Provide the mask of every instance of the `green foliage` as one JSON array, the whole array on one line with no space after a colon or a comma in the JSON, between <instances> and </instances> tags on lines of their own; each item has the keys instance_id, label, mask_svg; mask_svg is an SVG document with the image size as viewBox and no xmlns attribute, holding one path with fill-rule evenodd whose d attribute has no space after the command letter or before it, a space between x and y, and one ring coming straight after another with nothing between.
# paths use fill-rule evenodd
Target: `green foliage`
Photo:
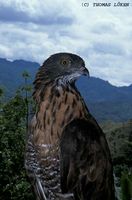
<instances>
[{"instance_id":1,"label":"green foliage","mask_svg":"<svg viewBox=\"0 0 132 200\"><path fill-rule=\"evenodd\" d=\"M122 200L131 200L132 198L132 175L127 172L123 172L122 174L121 181L121 187L122 191L121 189L122 193L121 191Z\"/></svg>"},{"instance_id":2,"label":"green foliage","mask_svg":"<svg viewBox=\"0 0 132 200\"><path fill-rule=\"evenodd\" d=\"M32 107L35 108L33 101L31 97L31 92L32 88L28 83L29 76L27 72L24 72L23 75L24 81L24 85L16 92L15 96L7 101L4 95L3 89L0 89L0 200L23 200L25 199L30 200L34 200L32 193L30 184L27 179L26 174L24 167L25 142L26 138L27 126L29 118L29 114ZM115 176L118 177L117 183L117 187L121 186L122 190L122 200L129 200L130 194L132 198L132 191L129 189L132 188L132 175L130 175L130 165L132 162L132 126L132 121L125 123L114 123L109 121L101 126L106 134L106 135L110 148L113 160L115 164L114 168ZM125 173L121 172L125 171Z\"/></svg>"},{"instance_id":3,"label":"green foliage","mask_svg":"<svg viewBox=\"0 0 132 200\"><path fill-rule=\"evenodd\" d=\"M131 169L132 157L132 122L130 119L130 121L123 123L117 123L109 121L102 124L102 127L105 133L106 133L106 137L110 148L111 153L114 166L115 183L118 199L123 200L130 200L130 192L129 188L132 188L132 179L130 182L130 177L132 178ZM129 180L128 178L129 176Z\"/></svg>"},{"instance_id":4,"label":"green foliage","mask_svg":"<svg viewBox=\"0 0 132 200\"><path fill-rule=\"evenodd\" d=\"M123 163L127 165L131 166L132 160L132 126L132 122L130 121L123 123L117 123L109 121L104 123L103 122L102 127L103 129L106 134L106 136L111 152L114 163L115 165L120 164L122 165Z\"/></svg>"},{"instance_id":5,"label":"green foliage","mask_svg":"<svg viewBox=\"0 0 132 200\"><path fill-rule=\"evenodd\" d=\"M0 158L1 162L0 163L0 199L3 200L9 200L11 199L16 200L33 199L32 193L31 191L31 187L28 181L27 182L26 173L24 167L25 142L26 137L27 103L28 101L28 107L29 105L29 97L24 97L23 92L24 91L17 91L15 96L7 102L5 103L1 103L0 106Z\"/></svg>"}]
</instances>

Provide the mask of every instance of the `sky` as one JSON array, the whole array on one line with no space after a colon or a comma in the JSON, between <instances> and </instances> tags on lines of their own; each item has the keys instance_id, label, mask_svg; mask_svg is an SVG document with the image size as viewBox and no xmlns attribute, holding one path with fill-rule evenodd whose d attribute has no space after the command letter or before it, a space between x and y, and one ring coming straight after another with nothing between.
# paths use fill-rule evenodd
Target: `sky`
<instances>
[{"instance_id":1,"label":"sky","mask_svg":"<svg viewBox=\"0 0 132 200\"><path fill-rule=\"evenodd\" d=\"M12 60L18 59L22 59L30 61L34 61L42 64L44 60L52 54L60 52L71 52L80 55L85 60L86 66L89 70L91 75L97 77L107 80L112 84L118 86L128 85L132 84L132 19L131 15L132 11L132 4L130 0L116 1L118 0L90 0L86 1L80 0L29 0L31 1L23 0L0 0L0 57ZM93 7L93 3L101 3L99 2L111 3L111 7ZM130 6L126 7L118 6L114 6L114 3L123 2L130 3ZM88 7L83 6L83 3L89 3Z\"/></svg>"}]
</instances>

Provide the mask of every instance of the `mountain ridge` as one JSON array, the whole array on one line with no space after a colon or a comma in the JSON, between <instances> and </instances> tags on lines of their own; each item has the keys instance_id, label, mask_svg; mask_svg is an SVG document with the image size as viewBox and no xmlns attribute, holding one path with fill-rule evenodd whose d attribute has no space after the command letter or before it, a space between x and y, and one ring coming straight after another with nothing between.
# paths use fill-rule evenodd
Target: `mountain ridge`
<instances>
[{"instance_id":1,"label":"mountain ridge","mask_svg":"<svg viewBox=\"0 0 132 200\"><path fill-rule=\"evenodd\" d=\"M83 76L77 80L76 85L86 102L90 110L96 118L100 121L112 119L119 121L124 121L128 120L132 118L132 83L128 86L115 86L110 83L109 82L96 77L90 77L90 78ZM36 62L21 60L23 59L19 60L10 61L9 59L1 58L0 59L0 86L6 88L6 93L10 96L12 96L17 88L22 85L24 84L24 80L22 76L22 72L26 71L31 75L29 82L31 85L33 81L36 73L40 65L40 64Z\"/></svg>"}]
</instances>

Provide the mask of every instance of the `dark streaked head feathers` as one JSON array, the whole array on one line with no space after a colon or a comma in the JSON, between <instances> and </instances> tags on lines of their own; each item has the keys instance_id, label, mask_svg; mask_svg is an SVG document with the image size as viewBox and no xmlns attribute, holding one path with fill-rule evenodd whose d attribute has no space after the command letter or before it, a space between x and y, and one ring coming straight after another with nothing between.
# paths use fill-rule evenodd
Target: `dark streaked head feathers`
<instances>
[{"instance_id":1,"label":"dark streaked head feathers","mask_svg":"<svg viewBox=\"0 0 132 200\"><path fill-rule=\"evenodd\" d=\"M82 75L88 75L89 73L85 66L84 60L79 56L74 54L68 53L58 53L52 55L47 59L45 61L41 67L36 75L36 77L34 83L34 94L38 93L36 92L42 90L43 90L45 86L46 85L50 83L60 83L65 86L74 83L77 78Z\"/></svg>"},{"instance_id":2,"label":"dark streaked head feathers","mask_svg":"<svg viewBox=\"0 0 132 200\"><path fill-rule=\"evenodd\" d=\"M53 81L57 79L62 79L66 76L68 82L68 76L70 77L70 81L72 81L72 74L75 81L76 77L77 76L86 75L88 74L88 70L85 68L85 64L83 59L79 56L74 54L68 53L58 53L50 56L43 64L40 68L38 73L36 77L37 79L37 76L47 82L48 81Z\"/></svg>"}]
</instances>

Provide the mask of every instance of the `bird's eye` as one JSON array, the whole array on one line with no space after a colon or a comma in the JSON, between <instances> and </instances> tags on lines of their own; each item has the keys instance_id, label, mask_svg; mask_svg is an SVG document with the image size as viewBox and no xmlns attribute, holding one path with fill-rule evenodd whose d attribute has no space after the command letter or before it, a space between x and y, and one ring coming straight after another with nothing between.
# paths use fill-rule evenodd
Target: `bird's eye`
<instances>
[{"instance_id":1,"label":"bird's eye","mask_svg":"<svg viewBox=\"0 0 132 200\"><path fill-rule=\"evenodd\" d=\"M66 65L67 63L67 61L65 60L61 62L63 63L61 64Z\"/></svg>"},{"instance_id":2,"label":"bird's eye","mask_svg":"<svg viewBox=\"0 0 132 200\"><path fill-rule=\"evenodd\" d=\"M65 60L61 60L61 64L63 65L67 65L71 62L68 60L67 60L63 59Z\"/></svg>"}]
</instances>

